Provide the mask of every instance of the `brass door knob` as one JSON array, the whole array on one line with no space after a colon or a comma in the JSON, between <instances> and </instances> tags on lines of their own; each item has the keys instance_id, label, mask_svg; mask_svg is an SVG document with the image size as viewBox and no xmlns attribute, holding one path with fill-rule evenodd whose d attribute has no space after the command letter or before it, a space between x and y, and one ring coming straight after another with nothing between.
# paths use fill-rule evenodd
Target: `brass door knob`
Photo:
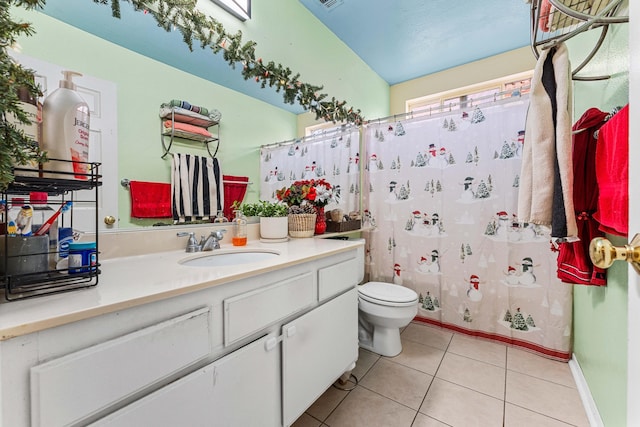
<instances>
[{"instance_id":1,"label":"brass door knob","mask_svg":"<svg viewBox=\"0 0 640 427\"><path fill-rule=\"evenodd\" d=\"M611 267L614 261L619 260L623 260L631 263L636 272L640 275L640 234L636 234L633 238L630 244L618 247L612 245L610 241L605 238L598 237L593 239L590 243L589 251L591 260L595 266L605 269Z\"/></svg>"},{"instance_id":2,"label":"brass door knob","mask_svg":"<svg viewBox=\"0 0 640 427\"><path fill-rule=\"evenodd\" d=\"M116 218L113 216L109 215L104 218L104 223L107 225L112 225L116 222Z\"/></svg>"}]
</instances>

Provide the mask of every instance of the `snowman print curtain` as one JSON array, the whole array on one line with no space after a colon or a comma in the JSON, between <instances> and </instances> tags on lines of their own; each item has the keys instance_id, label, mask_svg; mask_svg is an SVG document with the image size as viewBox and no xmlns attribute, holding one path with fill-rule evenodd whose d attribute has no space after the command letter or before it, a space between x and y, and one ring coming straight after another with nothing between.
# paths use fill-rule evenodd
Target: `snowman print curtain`
<instances>
[{"instance_id":1,"label":"snowman print curtain","mask_svg":"<svg viewBox=\"0 0 640 427\"><path fill-rule=\"evenodd\" d=\"M471 335L513 344L557 360L569 360L571 351L572 288L556 278L556 252L551 251L549 229L520 221L516 215L522 148L528 99L524 96L512 100L489 103L451 111L445 114L402 121L366 124L364 131L364 154L361 158L364 175L363 193L364 225L370 229L365 233L367 242L365 263L370 280L390 282L413 289L419 296L419 308L416 320L442 326Z\"/></svg>"},{"instance_id":2,"label":"snowman print curtain","mask_svg":"<svg viewBox=\"0 0 640 427\"><path fill-rule=\"evenodd\" d=\"M326 212L339 208L346 214L353 211L360 211L360 165L359 158L360 144L359 129L355 127L345 127L339 129L300 139L289 143L270 145L261 148L261 176L260 197L264 200L277 201L276 191L284 187L288 187L294 182L300 180L325 179L336 189L338 196L325 207Z\"/></svg>"}]
</instances>

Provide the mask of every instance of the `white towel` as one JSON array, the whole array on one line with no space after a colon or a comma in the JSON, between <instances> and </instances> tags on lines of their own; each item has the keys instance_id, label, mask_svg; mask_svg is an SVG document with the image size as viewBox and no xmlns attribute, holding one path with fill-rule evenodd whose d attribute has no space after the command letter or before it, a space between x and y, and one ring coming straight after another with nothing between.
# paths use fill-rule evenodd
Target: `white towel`
<instances>
[{"instance_id":1,"label":"white towel","mask_svg":"<svg viewBox=\"0 0 640 427\"><path fill-rule=\"evenodd\" d=\"M552 236L575 240L577 232L573 203L573 174L571 150L571 71L566 46L562 43L554 50L543 50L535 67L531 90L529 110L527 116L518 201L518 218L522 221L552 226ZM553 75L547 77L555 81L556 87L555 101L557 108L555 127L551 101L543 83L543 69L549 53L552 53ZM551 220L555 213L556 220L561 215L562 221ZM558 165L558 177L555 168L556 161Z\"/></svg>"},{"instance_id":2,"label":"white towel","mask_svg":"<svg viewBox=\"0 0 640 427\"><path fill-rule=\"evenodd\" d=\"M223 209L224 203L224 195L222 179L222 174L218 160L214 158L177 153L172 155L171 186L173 219L179 222L198 220L208 220L215 216L217 212Z\"/></svg>"}]
</instances>

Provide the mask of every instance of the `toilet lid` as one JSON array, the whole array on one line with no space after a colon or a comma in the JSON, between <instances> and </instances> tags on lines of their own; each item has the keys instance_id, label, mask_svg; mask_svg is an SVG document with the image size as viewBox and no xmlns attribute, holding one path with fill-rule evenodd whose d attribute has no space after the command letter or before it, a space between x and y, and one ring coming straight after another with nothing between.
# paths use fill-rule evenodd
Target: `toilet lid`
<instances>
[{"instance_id":1,"label":"toilet lid","mask_svg":"<svg viewBox=\"0 0 640 427\"><path fill-rule=\"evenodd\" d=\"M382 304L387 303L413 303L418 299L418 295L412 290L403 286L380 282L368 282L358 288L358 291L361 297L372 302L378 302Z\"/></svg>"}]
</instances>

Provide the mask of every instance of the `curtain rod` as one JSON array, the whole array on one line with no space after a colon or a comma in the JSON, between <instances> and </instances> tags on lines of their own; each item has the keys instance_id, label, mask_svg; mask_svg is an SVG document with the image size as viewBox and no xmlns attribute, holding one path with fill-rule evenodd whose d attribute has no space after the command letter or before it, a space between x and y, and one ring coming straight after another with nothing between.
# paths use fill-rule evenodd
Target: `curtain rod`
<instances>
[{"instance_id":1,"label":"curtain rod","mask_svg":"<svg viewBox=\"0 0 640 427\"><path fill-rule=\"evenodd\" d=\"M347 124L343 124L338 128L331 128L327 130L323 130L320 132L302 137L269 144L261 145L260 147L261 149L281 146L285 146L300 142L304 142L310 140L321 137L330 136L333 134L338 133L347 132L352 128L356 128L355 124L349 123Z\"/></svg>"},{"instance_id":2,"label":"curtain rod","mask_svg":"<svg viewBox=\"0 0 640 427\"><path fill-rule=\"evenodd\" d=\"M516 89L501 91L475 98L469 98L463 101L453 102L442 104L437 107L431 107L427 109L415 110L370 120L366 120L363 125L378 123L389 120L394 120L402 118L413 118L413 115L419 116L436 114L448 111L453 111L453 107L469 108L488 103L501 101L523 96L522 91L530 89L530 86L524 86ZM508 98L503 98L503 96L508 94L512 96Z\"/></svg>"},{"instance_id":3,"label":"curtain rod","mask_svg":"<svg viewBox=\"0 0 640 427\"><path fill-rule=\"evenodd\" d=\"M463 101L442 104L438 107L421 110L415 110L370 120L364 120L363 125L383 122L389 120L395 120L403 118L413 118L414 113L418 117L428 114L429 115L445 112L448 108L451 112L454 107L469 108L487 103L508 100L523 96L522 91L530 89L530 86L525 86L515 89L502 91L476 98L469 98ZM315 134L260 146L261 149L274 147L285 146L300 142L304 142L315 138L329 136L335 133L344 132L355 126L354 124L350 123L341 125L340 128L333 128L329 130L324 130L320 133ZM510 98L502 98L509 93Z\"/></svg>"}]
</instances>

